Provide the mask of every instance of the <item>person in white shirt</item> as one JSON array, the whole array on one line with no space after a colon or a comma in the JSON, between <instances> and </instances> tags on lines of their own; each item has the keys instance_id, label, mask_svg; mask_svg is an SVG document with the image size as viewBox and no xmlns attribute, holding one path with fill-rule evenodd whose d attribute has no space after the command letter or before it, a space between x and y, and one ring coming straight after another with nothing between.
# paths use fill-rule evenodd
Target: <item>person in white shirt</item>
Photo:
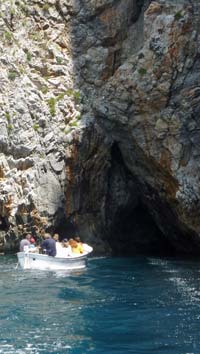
<instances>
[{"instance_id":1,"label":"person in white shirt","mask_svg":"<svg viewBox=\"0 0 200 354\"><path fill-rule=\"evenodd\" d=\"M72 251L67 239L65 239L61 242L63 243L57 242L56 241L57 257L64 258L72 256Z\"/></svg>"},{"instance_id":2,"label":"person in white shirt","mask_svg":"<svg viewBox=\"0 0 200 354\"><path fill-rule=\"evenodd\" d=\"M31 235L29 234L27 234L25 238L20 241L20 252L23 252L24 251L24 247L27 246L29 249L29 246L32 244L30 243Z\"/></svg>"}]
</instances>

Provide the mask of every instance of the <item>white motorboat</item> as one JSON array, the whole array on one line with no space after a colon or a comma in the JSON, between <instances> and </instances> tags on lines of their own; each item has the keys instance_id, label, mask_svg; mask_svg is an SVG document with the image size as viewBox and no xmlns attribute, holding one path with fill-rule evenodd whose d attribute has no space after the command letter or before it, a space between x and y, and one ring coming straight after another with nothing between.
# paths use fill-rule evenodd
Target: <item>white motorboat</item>
<instances>
[{"instance_id":1,"label":"white motorboat","mask_svg":"<svg viewBox=\"0 0 200 354\"><path fill-rule=\"evenodd\" d=\"M50 270L65 270L82 269L86 267L87 263L88 254L92 252L92 247L90 247L90 251L85 252L84 254L65 257L66 258L56 257L52 257L44 254L34 253L30 252L32 251L18 252L17 254L18 262L22 269L27 269Z\"/></svg>"}]
</instances>

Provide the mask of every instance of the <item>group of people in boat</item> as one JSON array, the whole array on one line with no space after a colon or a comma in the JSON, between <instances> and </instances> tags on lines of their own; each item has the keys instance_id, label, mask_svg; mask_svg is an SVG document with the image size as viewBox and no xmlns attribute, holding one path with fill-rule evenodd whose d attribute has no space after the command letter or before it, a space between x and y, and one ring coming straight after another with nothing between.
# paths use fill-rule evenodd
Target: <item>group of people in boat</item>
<instances>
[{"instance_id":1,"label":"group of people in boat","mask_svg":"<svg viewBox=\"0 0 200 354\"><path fill-rule=\"evenodd\" d=\"M61 241L59 241L59 235L54 233L53 238L50 233L45 233L43 242L39 245L36 245L35 238L31 234L27 234L25 238L20 241L20 252L31 252L42 253L54 257L58 257L62 258L79 256L89 252L92 250L92 247L86 244L81 242L80 237L75 236L74 238L70 238L69 240L65 238Z\"/></svg>"}]
</instances>

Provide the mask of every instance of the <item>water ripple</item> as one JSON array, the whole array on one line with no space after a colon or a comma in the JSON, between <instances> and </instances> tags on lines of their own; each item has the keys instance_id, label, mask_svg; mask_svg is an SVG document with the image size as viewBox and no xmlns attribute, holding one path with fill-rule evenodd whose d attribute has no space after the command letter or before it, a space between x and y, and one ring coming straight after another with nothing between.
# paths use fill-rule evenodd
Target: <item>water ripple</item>
<instances>
[{"instance_id":1,"label":"water ripple","mask_svg":"<svg viewBox=\"0 0 200 354\"><path fill-rule=\"evenodd\" d=\"M126 353L137 354L184 354L189 353L198 354L200 350L200 336L198 328L200 318L199 303L200 296L199 263L156 259L150 258L101 258L91 259L87 269L83 271L68 272L22 271L16 267L16 257L0 257L0 323L1 327L0 338L0 353L7 353L34 354L41 353L85 354L89 353L100 354L122 354Z\"/></svg>"}]
</instances>

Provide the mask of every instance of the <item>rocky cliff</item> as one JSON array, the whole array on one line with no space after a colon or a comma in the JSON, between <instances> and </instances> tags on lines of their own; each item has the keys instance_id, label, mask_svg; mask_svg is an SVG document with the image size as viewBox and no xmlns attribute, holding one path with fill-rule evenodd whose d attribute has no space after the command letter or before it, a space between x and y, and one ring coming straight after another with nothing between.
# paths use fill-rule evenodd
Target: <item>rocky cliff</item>
<instances>
[{"instance_id":1,"label":"rocky cliff","mask_svg":"<svg viewBox=\"0 0 200 354\"><path fill-rule=\"evenodd\" d=\"M62 236L71 236L77 231L84 240L93 244L100 253L112 251L116 254L130 254L139 252L200 254L200 223L199 214L200 192L199 184L200 98L200 37L199 2L186 0L169 1L111 0L29 0L23 1L1 1L0 84L0 233L1 251L15 250L18 240L28 230L39 238L44 231L59 231Z\"/></svg>"}]
</instances>

